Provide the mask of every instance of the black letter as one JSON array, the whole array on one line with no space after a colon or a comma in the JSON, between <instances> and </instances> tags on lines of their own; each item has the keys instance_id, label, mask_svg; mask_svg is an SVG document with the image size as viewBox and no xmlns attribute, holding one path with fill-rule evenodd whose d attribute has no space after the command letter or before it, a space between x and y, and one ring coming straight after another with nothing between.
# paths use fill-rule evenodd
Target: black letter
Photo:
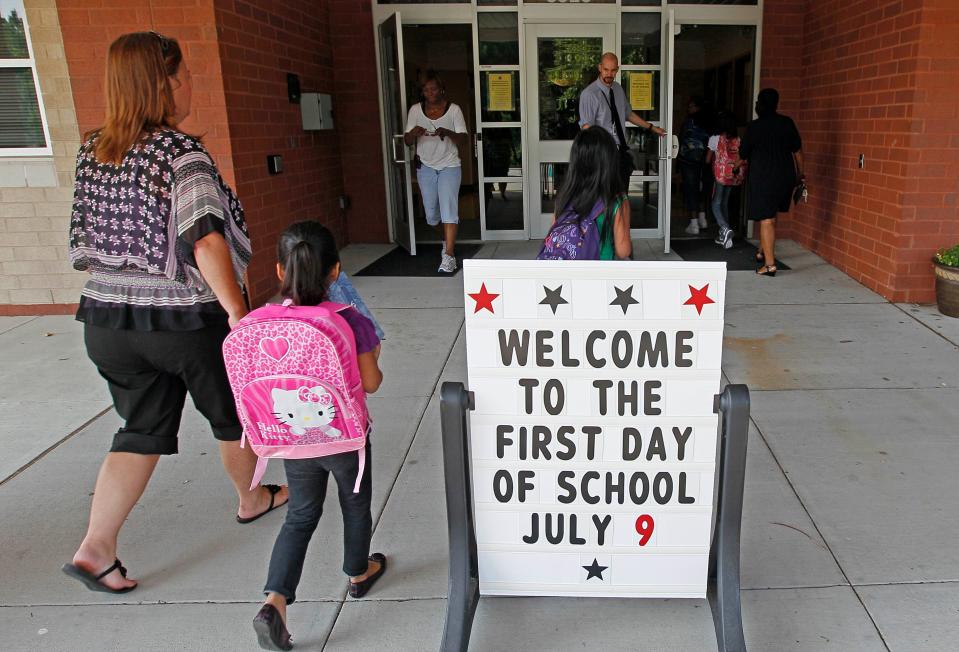
<instances>
[{"instance_id":1,"label":"black letter","mask_svg":"<svg viewBox=\"0 0 959 652\"><path fill-rule=\"evenodd\" d=\"M623 430L622 459L625 461L634 461L638 459L640 455L642 446L642 437L638 429L626 426Z\"/></svg>"},{"instance_id":2,"label":"black letter","mask_svg":"<svg viewBox=\"0 0 959 652\"><path fill-rule=\"evenodd\" d=\"M592 520L596 529L597 535L597 545L602 546L605 540L605 533L611 522L611 515L605 515L601 521L598 514L592 514Z\"/></svg>"},{"instance_id":3,"label":"black letter","mask_svg":"<svg viewBox=\"0 0 959 652\"><path fill-rule=\"evenodd\" d=\"M561 381L557 379L550 379L545 383L543 395L544 402L544 406L548 414L554 416L560 414L564 408L565 400L564 388ZM551 398L555 393L555 401Z\"/></svg>"},{"instance_id":4,"label":"black letter","mask_svg":"<svg viewBox=\"0 0 959 652\"><path fill-rule=\"evenodd\" d=\"M600 339L605 340L605 332L601 331L593 331L587 336L586 343L586 358L591 367L598 369L604 367L606 363L606 359L597 359L594 354L593 348L596 340Z\"/></svg>"},{"instance_id":5,"label":"black letter","mask_svg":"<svg viewBox=\"0 0 959 652\"><path fill-rule=\"evenodd\" d=\"M681 504L691 504L695 503L695 498L686 494L686 472L679 472L679 493L678 502Z\"/></svg>"},{"instance_id":6,"label":"black letter","mask_svg":"<svg viewBox=\"0 0 959 652\"><path fill-rule=\"evenodd\" d=\"M685 340L693 339L694 334L690 331L676 331L675 346L674 356L676 367L692 367L693 361L683 356L692 351L692 345L685 344Z\"/></svg>"},{"instance_id":7,"label":"black letter","mask_svg":"<svg viewBox=\"0 0 959 652\"><path fill-rule=\"evenodd\" d=\"M538 366L543 367L551 367L554 363L552 360L545 357L545 355L553 351L552 345L546 342L546 339L553 337L553 331L536 331L536 361Z\"/></svg>"},{"instance_id":8,"label":"black letter","mask_svg":"<svg viewBox=\"0 0 959 652\"><path fill-rule=\"evenodd\" d=\"M512 477L507 470L499 470L494 474L493 485L494 495L499 502L504 503L509 502L512 496L513 488L512 481ZM505 479L505 491L501 491L501 486Z\"/></svg>"},{"instance_id":9,"label":"black letter","mask_svg":"<svg viewBox=\"0 0 959 652\"><path fill-rule=\"evenodd\" d=\"M657 426L653 429L647 450L646 457L647 461L651 461L654 455L659 455L661 461L666 461L667 457L664 440L661 428Z\"/></svg>"},{"instance_id":10,"label":"black letter","mask_svg":"<svg viewBox=\"0 0 959 652\"><path fill-rule=\"evenodd\" d=\"M562 471L558 474L557 481L559 488L564 489L567 493L566 497L561 495L557 497L559 502L565 504L569 504L576 500L576 487L569 481L575 476L575 472L566 470L568 471Z\"/></svg>"},{"instance_id":11,"label":"black letter","mask_svg":"<svg viewBox=\"0 0 959 652\"><path fill-rule=\"evenodd\" d=\"M653 407L652 404L658 402L661 398L661 394L654 394L651 390L660 388L662 385L662 381L646 381L644 384L645 393L644 402L644 414L648 416L655 415L660 415L662 411L661 408Z\"/></svg>"},{"instance_id":12,"label":"black letter","mask_svg":"<svg viewBox=\"0 0 959 652\"><path fill-rule=\"evenodd\" d=\"M587 459L591 461L595 458L595 437L602 433L602 428L595 426L582 426L581 431L587 435Z\"/></svg>"},{"instance_id":13,"label":"black letter","mask_svg":"<svg viewBox=\"0 0 959 652\"><path fill-rule=\"evenodd\" d=\"M526 414L532 414L533 410L533 396L532 389L540 384L537 378L520 378L518 382L520 386L524 387L525 391L525 410Z\"/></svg>"},{"instance_id":14,"label":"black letter","mask_svg":"<svg viewBox=\"0 0 959 652\"><path fill-rule=\"evenodd\" d=\"M548 446L552 439L551 428L544 426L532 426L532 455L533 459L539 459L541 454L545 460L551 460L551 455Z\"/></svg>"},{"instance_id":15,"label":"black letter","mask_svg":"<svg viewBox=\"0 0 959 652\"><path fill-rule=\"evenodd\" d=\"M681 434L678 427L673 427L672 430L673 434L678 446L678 460L680 461L684 460L685 454L685 446L692 432L692 427L686 427L684 431Z\"/></svg>"},{"instance_id":16,"label":"black letter","mask_svg":"<svg viewBox=\"0 0 959 652\"><path fill-rule=\"evenodd\" d=\"M545 526L544 528L547 541L553 544L557 544L562 543L564 527L564 520L562 514L553 514L547 513L545 516ZM555 515L556 531L554 534L552 526L554 517Z\"/></svg>"},{"instance_id":17,"label":"black letter","mask_svg":"<svg viewBox=\"0 0 959 652\"><path fill-rule=\"evenodd\" d=\"M497 457L502 459L504 456L505 447L514 443L512 439L507 438L505 435L509 433L513 432L514 428L509 425L498 425L496 429L497 445Z\"/></svg>"},{"instance_id":18,"label":"black letter","mask_svg":"<svg viewBox=\"0 0 959 652\"><path fill-rule=\"evenodd\" d=\"M530 535L525 535L521 538L525 543L532 544L537 542L538 538L538 528L539 514L535 513L531 513L531 531Z\"/></svg>"},{"instance_id":19,"label":"black letter","mask_svg":"<svg viewBox=\"0 0 959 652\"><path fill-rule=\"evenodd\" d=\"M501 328L498 332L502 362L504 366L509 366L515 357L523 367L527 364L530 336L529 330L522 331L522 344L520 341L518 332L515 330L510 330L507 341L506 331Z\"/></svg>"},{"instance_id":20,"label":"black letter","mask_svg":"<svg viewBox=\"0 0 959 652\"><path fill-rule=\"evenodd\" d=\"M625 381L618 381L618 410L619 416L625 416L625 408L628 403L631 407L631 416L636 416L638 412L639 393L637 381L634 380L630 382L630 391L626 392L626 385Z\"/></svg>"},{"instance_id":21,"label":"black letter","mask_svg":"<svg viewBox=\"0 0 959 652\"><path fill-rule=\"evenodd\" d=\"M629 487L629 491L630 497L633 503L639 505L644 504L648 498L649 490L649 480L647 474L644 472L636 472L631 475ZM640 480L642 484L642 492L639 494L636 493L636 485Z\"/></svg>"},{"instance_id":22,"label":"black letter","mask_svg":"<svg viewBox=\"0 0 959 652\"><path fill-rule=\"evenodd\" d=\"M613 494L617 494L617 500L618 504L624 504L624 499L625 477L625 472L617 472L615 482L613 472L607 472L606 477L606 504L612 504L613 500Z\"/></svg>"},{"instance_id":23,"label":"black letter","mask_svg":"<svg viewBox=\"0 0 959 652\"><path fill-rule=\"evenodd\" d=\"M608 380L594 380L592 384L594 388L599 389L599 407L600 415L605 416L607 412L607 396L606 391L613 387L613 382Z\"/></svg>"},{"instance_id":24,"label":"black letter","mask_svg":"<svg viewBox=\"0 0 959 652\"><path fill-rule=\"evenodd\" d=\"M525 502L527 492L532 490L534 488L534 484L529 480L535 476L535 472L530 470L521 470L517 472L518 482L518 488L517 495L520 503Z\"/></svg>"},{"instance_id":25,"label":"black letter","mask_svg":"<svg viewBox=\"0 0 959 652\"><path fill-rule=\"evenodd\" d=\"M611 342L610 351L615 366L621 369L627 367L632 362L633 346L631 337L627 331L617 331L614 335ZM625 343L625 352L621 357L619 354L620 342Z\"/></svg>"},{"instance_id":26,"label":"black letter","mask_svg":"<svg viewBox=\"0 0 959 652\"><path fill-rule=\"evenodd\" d=\"M640 366L649 366L656 367L658 363L664 367L668 367L668 350L666 338L666 334L661 331L657 333L655 348L652 346L651 335L647 330L641 333L638 361Z\"/></svg>"},{"instance_id":27,"label":"black letter","mask_svg":"<svg viewBox=\"0 0 959 652\"><path fill-rule=\"evenodd\" d=\"M581 481L581 487L580 491L582 499L588 504L596 504L600 501L600 497L591 495L588 492L588 486L591 479L600 479L600 474L595 471L588 471L583 474Z\"/></svg>"},{"instance_id":28,"label":"black letter","mask_svg":"<svg viewBox=\"0 0 959 652\"><path fill-rule=\"evenodd\" d=\"M556 440L566 448L566 452L557 452L556 455L558 459L565 461L572 459L575 455L576 449L575 443L567 436L574 433L575 429L571 426L562 426L557 429Z\"/></svg>"},{"instance_id":29,"label":"black letter","mask_svg":"<svg viewBox=\"0 0 959 652\"><path fill-rule=\"evenodd\" d=\"M562 361L564 367L577 367L580 365L580 361L570 356L569 351L570 346L569 341L569 331L563 330L561 333L561 339Z\"/></svg>"},{"instance_id":30,"label":"black letter","mask_svg":"<svg viewBox=\"0 0 959 652\"><path fill-rule=\"evenodd\" d=\"M569 523L570 543L574 545L586 545L586 539L577 536L576 532L577 518L576 514L570 514L568 517Z\"/></svg>"},{"instance_id":31,"label":"black letter","mask_svg":"<svg viewBox=\"0 0 959 652\"><path fill-rule=\"evenodd\" d=\"M655 501L661 505L667 504L671 498L673 490L673 481L669 472L662 471L656 474L653 484L653 493ZM665 485L664 489L661 485Z\"/></svg>"}]
</instances>

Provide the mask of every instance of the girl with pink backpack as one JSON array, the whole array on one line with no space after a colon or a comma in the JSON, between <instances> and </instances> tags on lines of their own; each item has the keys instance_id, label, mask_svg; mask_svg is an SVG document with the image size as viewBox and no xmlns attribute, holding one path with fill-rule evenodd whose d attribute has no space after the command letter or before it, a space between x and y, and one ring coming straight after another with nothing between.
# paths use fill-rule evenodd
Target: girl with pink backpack
<instances>
[{"instance_id":1,"label":"girl with pink backpack","mask_svg":"<svg viewBox=\"0 0 959 652\"><path fill-rule=\"evenodd\" d=\"M341 271L334 235L318 222L306 221L293 224L279 237L277 271L284 303L256 309L239 322L224 343L224 357L244 431L245 441L260 458L255 477L262 475L268 457L283 458L290 494L287 516L273 548L264 592L268 597L252 623L262 649L289 650L293 646L286 624L286 606L294 602L309 542L321 517L329 476L336 480L344 524L344 571L349 577L349 595L363 597L386 569L386 555L369 552L372 532L371 501L371 469L366 392L376 392L383 378L377 362L381 344L372 322L353 307L327 301L328 289Z\"/></svg>"},{"instance_id":2,"label":"girl with pink backpack","mask_svg":"<svg viewBox=\"0 0 959 652\"><path fill-rule=\"evenodd\" d=\"M711 163L715 182L711 205L712 212L719 226L719 232L715 242L727 249L732 248L734 233L728 221L728 202L733 189L744 182L746 170L746 162L740 159L739 154L740 139L737 130L737 122L734 115L726 110L718 115L718 133L709 138L707 162Z\"/></svg>"}]
</instances>

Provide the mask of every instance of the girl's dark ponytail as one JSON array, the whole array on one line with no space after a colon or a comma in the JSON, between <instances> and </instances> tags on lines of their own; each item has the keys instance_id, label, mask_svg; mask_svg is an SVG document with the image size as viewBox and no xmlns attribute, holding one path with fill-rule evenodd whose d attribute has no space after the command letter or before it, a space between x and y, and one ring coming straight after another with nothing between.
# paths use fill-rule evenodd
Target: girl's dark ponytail
<instances>
[{"instance_id":1,"label":"girl's dark ponytail","mask_svg":"<svg viewBox=\"0 0 959 652\"><path fill-rule=\"evenodd\" d=\"M290 299L297 305L317 305L326 299L329 277L339 259L335 241L331 232L317 221L305 221L292 224L280 237L277 249L278 259L284 272L284 277L280 291L284 297Z\"/></svg>"}]
</instances>

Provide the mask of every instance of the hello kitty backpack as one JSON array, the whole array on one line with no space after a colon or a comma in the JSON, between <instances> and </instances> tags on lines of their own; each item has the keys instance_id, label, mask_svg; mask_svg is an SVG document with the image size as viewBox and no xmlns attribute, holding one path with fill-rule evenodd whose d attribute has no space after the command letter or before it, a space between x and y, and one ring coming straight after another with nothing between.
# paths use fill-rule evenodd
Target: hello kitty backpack
<instances>
[{"instance_id":1,"label":"hello kitty backpack","mask_svg":"<svg viewBox=\"0 0 959 652\"><path fill-rule=\"evenodd\" d=\"M224 361L243 429L242 447L247 442L259 457L250 490L262 479L269 458L315 458L354 450L359 451L359 470L354 489L357 494L365 466L365 445L369 421L364 391L357 361L355 337L351 327L339 313L350 307L328 301L316 306L294 306L289 299L282 304L271 304L253 311L238 322L223 343Z\"/></svg>"}]
</instances>

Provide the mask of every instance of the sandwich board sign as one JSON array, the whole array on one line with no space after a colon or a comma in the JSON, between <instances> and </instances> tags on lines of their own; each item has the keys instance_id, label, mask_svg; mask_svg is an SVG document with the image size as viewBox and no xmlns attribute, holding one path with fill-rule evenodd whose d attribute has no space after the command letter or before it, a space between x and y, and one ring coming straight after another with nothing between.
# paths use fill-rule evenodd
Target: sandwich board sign
<instances>
[{"instance_id":1,"label":"sandwich board sign","mask_svg":"<svg viewBox=\"0 0 959 652\"><path fill-rule=\"evenodd\" d=\"M716 466L718 418L713 403L720 386L726 270L724 263L466 260L463 265L468 377L475 404L469 415L471 480L481 595L706 598Z\"/></svg>"}]
</instances>

